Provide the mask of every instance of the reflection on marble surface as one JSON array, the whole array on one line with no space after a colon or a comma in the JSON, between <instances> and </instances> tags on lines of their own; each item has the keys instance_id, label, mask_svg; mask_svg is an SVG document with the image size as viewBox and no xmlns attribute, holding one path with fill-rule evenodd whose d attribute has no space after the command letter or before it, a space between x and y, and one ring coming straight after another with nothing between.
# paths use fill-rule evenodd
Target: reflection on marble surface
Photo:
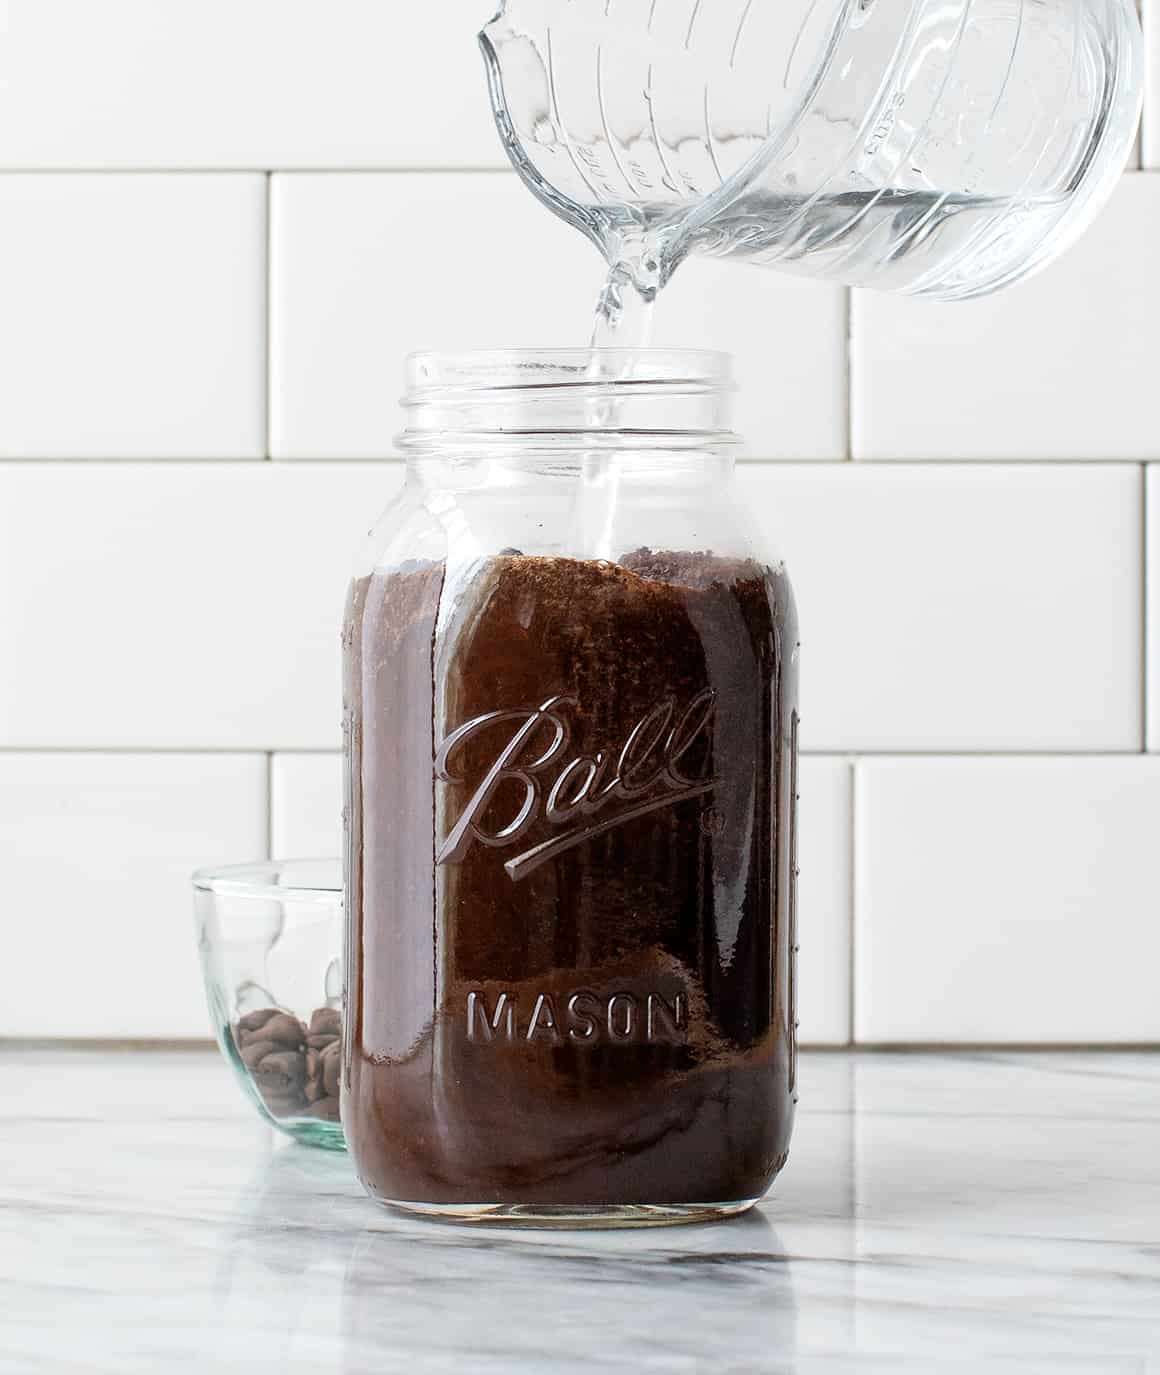
<instances>
[{"instance_id":1,"label":"reflection on marble surface","mask_svg":"<svg viewBox=\"0 0 1160 1375\"><path fill-rule=\"evenodd\" d=\"M837 1373L982 1370L1011 1375L1160 1373L1160 1055L806 1055L801 1110L790 1164L761 1209L733 1222L660 1231L570 1234L467 1230L393 1216L365 1200L346 1160L267 1135L211 1053L23 1052L0 1048L0 1371L12 1375L88 1372L147 1375L170 1371L455 1372L673 1371Z\"/></svg>"}]
</instances>

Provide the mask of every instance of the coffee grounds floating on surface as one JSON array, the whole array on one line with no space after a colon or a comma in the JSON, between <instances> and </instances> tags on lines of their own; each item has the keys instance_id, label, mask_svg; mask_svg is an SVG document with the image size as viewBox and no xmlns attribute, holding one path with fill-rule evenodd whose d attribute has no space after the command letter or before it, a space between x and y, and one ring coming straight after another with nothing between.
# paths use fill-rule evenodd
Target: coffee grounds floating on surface
<instances>
[{"instance_id":1,"label":"coffee grounds floating on surface","mask_svg":"<svg viewBox=\"0 0 1160 1375\"><path fill-rule=\"evenodd\" d=\"M355 583L347 612L346 663L350 909L347 1140L364 1183L380 1201L574 1206L732 1202L759 1197L786 1157L794 1101L790 962L797 625L785 573L745 561L641 550L615 563L508 555L490 560L452 597L441 565L414 564Z\"/></svg>"}]
</instances>

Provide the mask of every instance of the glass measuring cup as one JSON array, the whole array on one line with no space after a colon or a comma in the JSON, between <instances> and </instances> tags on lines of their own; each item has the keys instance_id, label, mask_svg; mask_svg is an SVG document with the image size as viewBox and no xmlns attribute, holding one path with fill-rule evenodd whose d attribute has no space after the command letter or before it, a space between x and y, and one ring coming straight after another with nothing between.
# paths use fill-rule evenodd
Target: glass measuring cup
<instances>
[{"instance_id":1,"label":"glass measuring cup","mask_svg":"<svg viewBox=\"0 0 1160 1375\"><path fill-rule=\"evenodd\" d=\"M1054 258L1080 234L1107 199L1125 163L1139 117L1143 80L1143 37L1130 0L514 0L509 0L481 35L500 135L519 174L544 203L595 241L618 275L649 300L688 254L731 256L829 279L943 299L978 296L1022 279Z\"/></svg>"}]
</instances>

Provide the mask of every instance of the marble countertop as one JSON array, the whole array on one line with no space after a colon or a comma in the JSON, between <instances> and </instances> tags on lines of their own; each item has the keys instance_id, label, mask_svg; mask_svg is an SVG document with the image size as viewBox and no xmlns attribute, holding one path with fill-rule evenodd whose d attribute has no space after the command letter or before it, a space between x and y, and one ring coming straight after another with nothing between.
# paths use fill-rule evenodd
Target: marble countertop
<instances>
[{"instance_id":1,"label":"marble countertop","mask_svg":"<svg viewBox=\"0 0 1160 1375\"><path fill-rule=\"evenodd\" d=\"M883 1372L987 1370L1007 1375L1160 1372L1160 1054L805 1055L800 1116L789 1164L768 1199L749 1217L710 1226L613 1233L519 1233L465 1229L396 1217L365 1200L345 1158L278 1141L257 1120L213 1053L0 1050L0 1370L5 1374L212 1372L594 1372Z\"/></svg>"}]
</instances>

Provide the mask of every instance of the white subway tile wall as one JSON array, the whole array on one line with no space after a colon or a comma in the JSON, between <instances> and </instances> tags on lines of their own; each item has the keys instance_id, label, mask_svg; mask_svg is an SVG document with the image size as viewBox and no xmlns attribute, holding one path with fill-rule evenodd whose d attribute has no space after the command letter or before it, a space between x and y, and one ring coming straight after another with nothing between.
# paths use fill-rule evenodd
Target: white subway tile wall
<instances>
[{"instance_id":1,"label":"white subway tile wall","mask_svg":"<svg viewBox=\"0 0 1160 1375\"><path fill-rule=\"evenodd\" d=\"M0 177L0 458L256 459L265 455L266 178L255 175L26 175Z\"/></svg>"},{"instance_id":2,"label":"white subway tile wall","mask_svg":"<svg viewBox=\"0 0 1160 1375\"><path fill-rule=\"evenodd\" d=\"M742 473L742 488L755 519L784 551L797 591L802 623L803 744L824 751L1137 751L1141 749L1141 473L1136 465L927 465L917 466L753 466Z\"/></svg>"},{"instance_id":3,"label":"white subway tile wall","mask_svg":"<svg viewBox=\"0 0 1160 1375\"><path fill-rule=\"evenodd\" d=\"M807 756L799 767L799 860L800 874L798 898L798 1008L802 1041L811 1045L846 1045L851 1037L852 809L853 772L849 760Z\"/></svg>"},{"instance_id":4,"label":"white subway tile wall","mask_svg":"<svg viewBox=\"0 0 1160 1375\"><path fill-rule=\"evenodd\" d=\"M336 857L342 855L342 813L343 781L342 758L338 752L306 754L276 754L272 761L271 800L271 843L274 856L315 858Z\"/></svg>"},{"instance_id":5,"label":"white subway tile wall","mask_svg":"<svg viewBox=\"0 0 1160 1375\"><path fill-rule=\"evenodd\" d=\"M1160 759L1052 758L862 760L856 769L856 1033L865 1042L1160 1043L1160 1004L1156 983L1160 952L1157 898L1160 893Z\"/></svg>"},{"instance_id":6,"label":"white subway tile wall","mask_svg":"<svg viewBox=\"0 0 1160 1375\"><path fill-rule=\"evenodd\" d=\"M0 10L0 852L9 879L0 1037L193 1038L208 1034L193 946L188 873L198 864L338 851L340 826L338 623L355 547L404 477L394 449L402 359L410 349L582 343L600 275L592 248L537 206L507 169L491 126L474 34L494 3L389 6L370 0L5 0ZM1153 72L1139 157L1090 235L1039 280L993 300L950 308L857 293L722 263L687 263L658 312L657 342L737 353L744 495L758 528L778 539L797 585L804 639L800 931L801 1032L806 1043L1157 1043L1160 754L1160 0L1145 0ZM71 956L48 990L39 974L66 940Z\"/></svg>"},{"instance_id":7,"label":"white subway tile wall","mask_svg":"<svg viewBox=\"0 0 1160 1375\"><path fill-rule=\"evenodd\" d=\"M1160 212L1160 176L1125 174L1103 215L1058 265L1019 289L973 302L942 306L875 292L858 296L853 313L853 454L858 459L1121 460L1160 459L1160 414L1155 405L1155 348L1143 345L1160 319L1160 253L1156 249Z\"/></svg>"},{"instance_id":8,"label":"white subway tile wall","mask_svg":"<svg viewBox=\"0 0 1160 1375\"><path fill-rule=\"evenodd\" d=\"M496 11L494 0L445 0L407 5L376 0L39 0L4 0L0 11L0 167L8 169L228 169L502 166L506 160L493 132L475 33Z\"/></svg>"},{"instance_id":9,"label":"white subway tile wall","mask_svg":"<svg viewBox=\"0 0 1160 1375\"><path fill-rule=\"evenodd\" d=\"M266 845L267 765L262 754L4 753L0 754L0 850L4 864L4 993L0 1001L0 1037L201 1038L209 1033L194 934L191 871L208 861L246 861ZM79 673L75 690L83 692L84 674Z\"/></svg>"},{"instance_id":10,"label":"white subway tile wall","mask_svg":"<svg viewBox=\"0 0 1160 1375\"><path fill-rule=\"evenodd\" d=\"M0 597L0 749L328 749L340 746L340 625L354 549L402 481L402 465L62 464L0 464L0 520L6 568Z\"/></svg>"},{"instance_id":11,"label":"white subway tile wall","mask_svg":"<svg viewBox=\"0 0 1160 1375\"><path fill-rule=\"evenodd\" d=\"M404 360L412 350L493 347L561 347L586 338L600 278L592 248L581 236L541 208L513 175L460 173L279 175L272 182L272 278L271 440L274 459L384 458L392 454ZM736 356L739 386L738 425L746 439L745 455L783 459L842 459L846 452L846 299L839 289L769 274L739 274L731 263L687 263L658 306L654 341L662 346L726 348Z\"/></svg>"}]
</instances>

